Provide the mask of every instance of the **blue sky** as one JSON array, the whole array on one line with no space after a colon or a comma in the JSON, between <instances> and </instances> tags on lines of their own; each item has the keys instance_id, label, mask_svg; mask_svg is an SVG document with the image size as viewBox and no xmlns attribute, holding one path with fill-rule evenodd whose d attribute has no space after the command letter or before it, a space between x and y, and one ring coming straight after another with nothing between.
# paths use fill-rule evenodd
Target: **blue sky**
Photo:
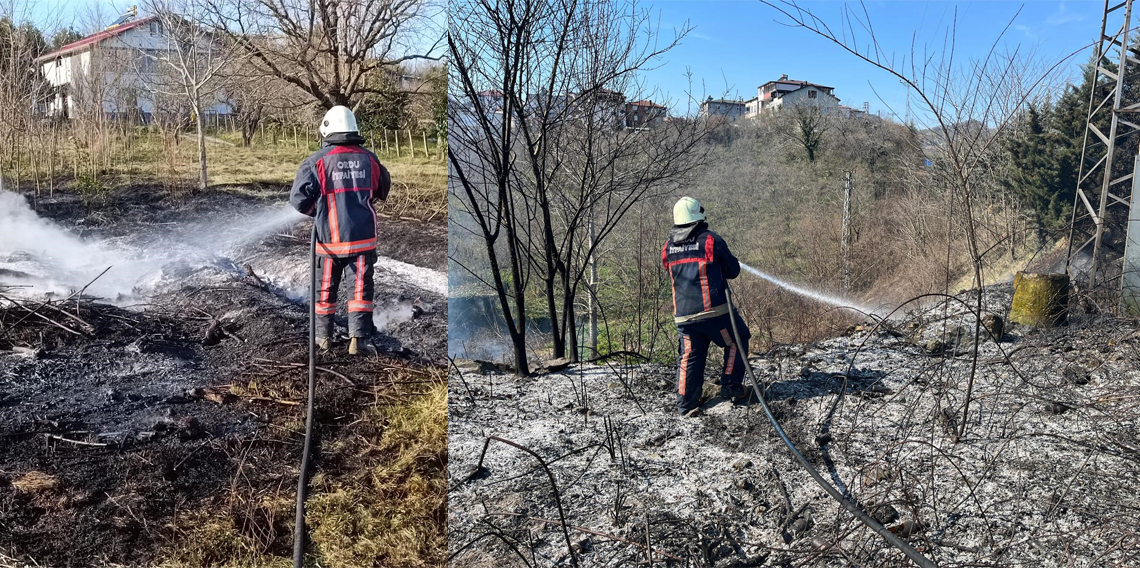
<instances>
[{"instance_id":1,"label":"blue sky","mask_svg":"<svg viewBox=\"0 0 1140 568\"><path fill-rule=\"evenodd\" d=\"M91 32L96 14L103 26L108 25L133 6L138 6L140 15L145 15L145 2L138 0L26 0L22 2L18 1L17 20L30 20L49 33L57 29L71 27L81 32ZM447 17L445 12L446 0L427 0L429 3L425 13L430 14L430 22L425 25L424 33L417 36L408 49L417 53L426 53L446 30ZM434 55L440 55L446 51L446 42L442 42L435 50Z\"/></svg>"},{"instance_id":2,"label":"blue sky","mask_svg":"<svg viewBox=\"0 0 1140 568\"><path fill-rule=\"evenodd\" d=\"M833 87L842 104L857 108L869 101L871 111L889 115L888 104L903 118L908 90L895 78L858 59L808 30L782 25L788 18L757 0L658 0L644 5L659 19L661 31L669 36L687 20L695 29L652 70L643 74L647 83L661 90L656 98L669 100L672 113L683 114L689 87L685 70L692 70L694 94L719 96L724 92L747 99L756 96L756 87L785 73L792 79L805 80ZM998 49L1018 48L1052 64L1093 41L1099 32L1104 2L1085 0L1011 2L1007 1L912 1L865 2L866 8L885 53L909 57L913 33L919 53L925 43L930 50L941 50L944 36L957 15L956 58L981 59L1012 18L1013 22ZM835 0L798 3L836 29L844 3ZM1092 55L1092 46L1070 60L1063 71L1065 78L1078 79L1080 66ZM863 10L857 2L849 4L857 11Z\"/></svg>"}]
</instances>

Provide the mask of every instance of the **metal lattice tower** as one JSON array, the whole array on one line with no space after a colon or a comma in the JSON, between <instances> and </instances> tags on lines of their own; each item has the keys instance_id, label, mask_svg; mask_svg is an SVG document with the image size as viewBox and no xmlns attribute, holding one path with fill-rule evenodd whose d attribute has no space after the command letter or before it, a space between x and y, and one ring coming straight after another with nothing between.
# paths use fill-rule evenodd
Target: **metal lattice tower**
<instances>
[{"instance_id":1,"label":"metal lattice tower","mask_svg":"<svg viewBox=\"0 0 1140 568\"><path fill-rule=\"evenodd\" d=\"M1125 183L1134 179L1134 157L1124 148L1134 148L1135 135L1140 129L1140 35L1133 27L1133 0L1126 0L1113 4L1106 0L1096 54L1093 86L1091 90L1072 217L1066 271L1072 274L1075 267L1082 272L1087 261L1087 289L1114 304L1121 285L1127 224L1131 205L1132 183Z\"/></svg>"}]
</instances>

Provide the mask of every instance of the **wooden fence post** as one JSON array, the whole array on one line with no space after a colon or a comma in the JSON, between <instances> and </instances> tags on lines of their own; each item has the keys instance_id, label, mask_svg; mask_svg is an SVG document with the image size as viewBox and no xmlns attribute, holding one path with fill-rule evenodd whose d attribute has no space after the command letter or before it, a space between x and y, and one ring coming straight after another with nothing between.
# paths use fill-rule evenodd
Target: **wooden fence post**
<instances>
[{"instance_id":1,"label":"wooden fence post","mask_svg":"<svg viewBox=\"0 0 1140 568\"><path fill-rule=\"evenodd\" d=\"M425 158L430 158L430 156L428 150L426 134L426 130L422 131L423 142L424 154Z\"/></svg>"}]
</instances>

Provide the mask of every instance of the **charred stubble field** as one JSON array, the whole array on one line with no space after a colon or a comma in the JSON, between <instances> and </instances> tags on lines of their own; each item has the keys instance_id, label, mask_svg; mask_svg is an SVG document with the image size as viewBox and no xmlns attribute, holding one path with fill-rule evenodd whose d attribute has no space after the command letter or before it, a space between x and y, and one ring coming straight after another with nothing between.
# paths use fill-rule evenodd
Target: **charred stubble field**
<instances>
[{"instance_id":1,"label":"charred stubble field","mask_svg":"<svg viewBox=\"0 0 1140 568\"><path fill-rule=\"evenodd\" d=\"M45 307L20 297L18 287L1 291L13 300L0 305L0 564L63 566L120 565L126 566L285 565L291 555L293 502L303 432L308 308L296 299L296 287L307 288L308 222L252 242L237 256L172 270L147 298L127 304L83 297ZM446 233L442 224L383 218L380 253L390 257L377 265L377 304L386 307L376 356L349 358L341 341L319 359L317 430L319 445L309 507L314 559L325 566L418 566L442 563L444 495L442 473L446 461L444 341L448 313L433 275L443 270ZM106 207L90 208L66 193L39 204L39 214L83 235L105 239L148 234L189 219L209 219L284 199L281 187L245 189L241 194L217 191L184 199L168 199L142 188L121 192Z\"/></svg>"},{"instance_id":2,"label":"charred stubble field","mask_svg":"<svg viewBox=\"0 0 1140 568\"><path fill-rule=\"evenodd\" d=\"M940 566L1134 566L1140 563L1140 468L1139 327L1135 321L1092 316L1074 320L1069 327L1043 330L1013 326L982 342L964 438L957 439L972 364L973 317L957 301L928 307L883 327L856 326L843 336L807 345L781 345L752 359L777 418L808 460L833 484ZM671 366L581 365L529 378L514 378L489 365L468 362L453 366L449 383L449 543L452 566L486 566L907 566L912 564L828 497L793 459L758 408L711 398L701 417L686 419L674 416L674 370ZM1010 301L1009 285L986 288L986 312L1004 316ZM977 291L958 296L973 306ZM710 371L705 392L716 394Z\"/></svg>"}]
</instances>

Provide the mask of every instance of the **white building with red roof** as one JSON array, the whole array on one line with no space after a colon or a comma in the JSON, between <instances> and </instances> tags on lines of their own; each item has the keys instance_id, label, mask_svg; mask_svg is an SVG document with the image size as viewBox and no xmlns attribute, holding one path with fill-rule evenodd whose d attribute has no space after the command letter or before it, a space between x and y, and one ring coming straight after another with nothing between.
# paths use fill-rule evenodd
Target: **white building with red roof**
<instances>
[{"instance_id":1,"label":"white building with red roof","mask_svg":"<svg viewBox=\"0 0 1140 568\"><path fill-rule=\"evenodd\" d=\"M169 51L170 39L165 35L162 22L154 16L135 19L135 8L130 12L110 27L38 57L35 61L46 80L53 88L53 93L45 103L43 109L46 115L69 117L75 113L79 104L101 104L104 113L114 116L134 116L148 122L156 109L155 85L160 83L161 57L164 52ZM204 114L227 114L232 111L228 105L220 101L203 110Z\"/></svg>"},{"instance_id":2,"label":"white building with red roof","mask_svg":"<svg viewBox=\"0 0 1140 568\"><path fill-rule=\"evenodd\" d=\"M784 74L779 79L767 82L758 87L758 96L745 102L746 109L745 116L749 118L754 118L765 113L785 106L808 105L819 107L821 111L827 113L838 112L840 100L833 94L834 88L804 81L788 79L788 75Z\"/></svg>"}]
</instances>

